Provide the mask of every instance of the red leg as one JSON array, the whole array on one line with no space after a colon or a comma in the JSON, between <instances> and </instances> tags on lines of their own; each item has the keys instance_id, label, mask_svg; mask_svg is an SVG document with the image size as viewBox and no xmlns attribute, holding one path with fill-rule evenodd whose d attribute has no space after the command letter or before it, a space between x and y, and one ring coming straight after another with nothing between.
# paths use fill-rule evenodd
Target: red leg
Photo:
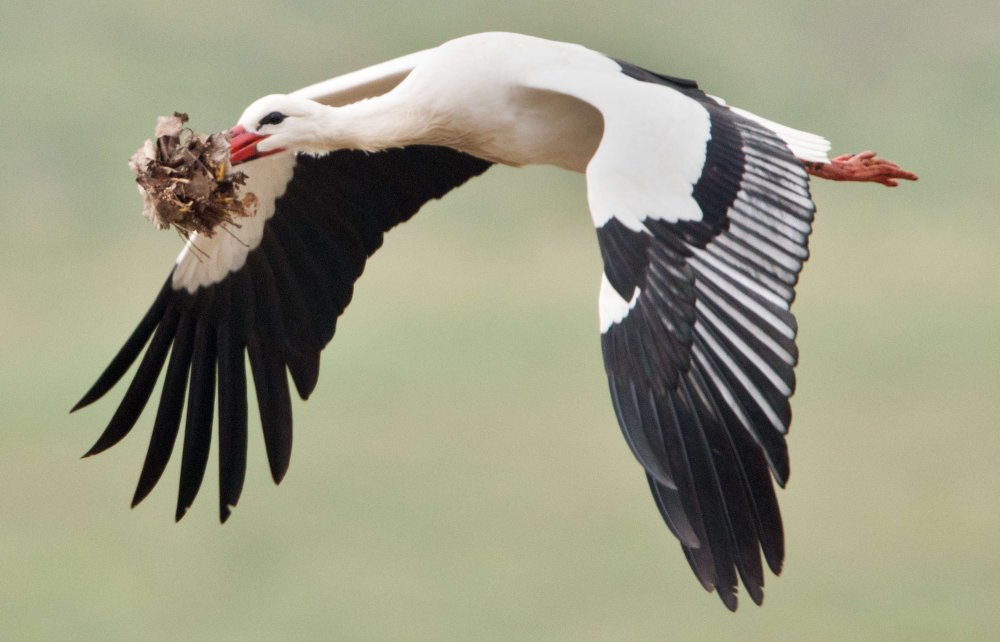
<instances>
[{"instance_id":1,"label":"red leg","mask_svg":"<svg viewBox=\"0 0 1000 642\"><path fill-rule=\"evenodd\" d=\"M843 181L876 182L890 187L898 185L898 180L917 180L918 176L902 169L894 163L883 159L877 158L875 152L867 151L854 154L846 154L835 157L830 163L804 162L805 170L811 175L831 180Z\"/></svg>"}]
</instances>

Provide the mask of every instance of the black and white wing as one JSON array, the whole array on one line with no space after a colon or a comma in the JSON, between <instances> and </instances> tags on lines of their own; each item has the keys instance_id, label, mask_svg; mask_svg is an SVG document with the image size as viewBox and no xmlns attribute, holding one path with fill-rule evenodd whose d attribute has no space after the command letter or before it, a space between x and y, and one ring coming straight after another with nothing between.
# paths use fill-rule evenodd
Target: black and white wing
<instances>
[{"instance_id":1,"label":"black and white wing","mask_svg":"<svg viewBox=\"0 0 1000 642\"><path fill-rule=\"evenodd\" d=\"M537 85L572 95L597 107L604 117L604 136L587 170L588 196L604 265L599 304L603 354L616 415L629 446L645 470L657 506L704 588L717 591L727 608L736 609L738 577L758 604L764 598L761 553L772 571L779 574L784 554L782 524L771 477L783 486L790 472L784 436L791 421L789 399L795 389L796 323L790 309L799 272L808 255L807 246L814 209L801 159L823 161L828 144L822 138L791 130L730 107L698 90L694 82L659 75L608 59L614 70L568 78L544 77Z\"/></svg>"},{"instance_id":2,"label":"black and white wing","mask_svg":"<svg viewBox=\"0 0 1000 642\"><path fill-rule=\"evenodd\" d=\"M322 157L281 155L259 159L241 167L250 177L245 189L258 195L257 215L210 238L192 237L148 312L100 378L73 410L86 406L107 393L142 354L136 373L110 423L87 455L103 451L121 440L136 425L166 362L166 372L148 450L133 501L133 507L150 492L163 473L178 436L184 407L187 402L176 518L180 520L195 498L206 470L212 433L213 405L218 397L220 516L224 522L239 499L245 475L248 419L245 359L249 357L271 473L277 483L288 469L292 437L292 411L286 372L290 373L300 397L307 398L317 383L321 350L333 337L337 319L351 300L354 281L361 275L368 257L382 245L384 232L411 217L427 201L439 197L490 167L486 161L443 147L413 146L372 154L342 150Z\"/></svg>"}]
</instances>

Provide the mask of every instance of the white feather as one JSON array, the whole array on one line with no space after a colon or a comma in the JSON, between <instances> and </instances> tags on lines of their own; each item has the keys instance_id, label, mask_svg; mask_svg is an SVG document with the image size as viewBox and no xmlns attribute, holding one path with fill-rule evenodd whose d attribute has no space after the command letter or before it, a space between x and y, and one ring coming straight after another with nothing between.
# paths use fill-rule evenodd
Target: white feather
<instances>
[{"instance_id":1,"label":"white feather","mask_svg":"<svg viewBox=\"0 0 1000 642\"><path fill-rule=\"evenodd\" d=\"M704 167L710 124L708 112L694 100L668 87L636 81L624 75L616 62L603 58L612 65L596 71L538 73L531 82L532 86L566 93L589 103L602 113L605 128L599 147L587 167L588 200L595 226L600 227L613 216L634 231L644 230L644 219L660 219L672 222L701 220L702 213L692 193Z\"/></svg>"},{"instance_id":2,"label":"white feather","mask_svg":"<svg viewBox=\"0 0 1000 642\"><path fill-rule=\"evenodd\" d=\"M199 288L219 282L229 274L243 267L248 253L259 245L263 237L264 224L274 215L276 201L284 192L292 176L295 161L291 155L281 154L259 159L241 167L247 170L248 180L242 191L254 193L257 198L257 208L254 216L237 221L238 227L230 225L217 229L211 238L193 234L188 240L177 259L171 286L176 290L185 289L192 294Z\"/></svg>"},{"instance_id":3,"label":"white feather","mask_svg":"<svg viewBox=\"0 0 1000 642\"><path fill-rule=\"evenodd\" d=\"M604 334L613 324L622 322L636 304L641 292L639 288L635 289L630 300L625 300L610 283L606 276L602 273L599 297L599 317L600 331Z\"/></svg>"}]
</instances>

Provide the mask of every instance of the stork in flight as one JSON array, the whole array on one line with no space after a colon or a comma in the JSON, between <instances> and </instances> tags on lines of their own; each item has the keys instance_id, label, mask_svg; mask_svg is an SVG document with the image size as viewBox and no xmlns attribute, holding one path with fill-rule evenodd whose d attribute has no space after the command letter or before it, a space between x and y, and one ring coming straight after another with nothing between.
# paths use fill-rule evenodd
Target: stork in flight
<instances>
[{"instance_id":1,"label":"stork in flight","mask_svg":"<svg viewBox=\"0 0 1000 642\"><path fill-rule=\"evenodd\" d=\"M797 356L795 320L790 310L815 211L807 176L893 185L917 177L869 152L828 159L826 140L758 117L703 92L695 82L652 72L576 45L513 34L493 33L468 36L287 94L267 96L249 105L232 131L231 161L249 176L245 189L259 197L256 215L224 233L190 238L150 310L75 410L107 394L142 353L138 368L107 428L87 455L103 451L121 440L136 423L166 362L166 372L147 453L132 505L144 499L161 477L173 449L187 400L176 520L192 505L206 471L217 396L220 510L223 523L239 499L246 469L248 410L245 360L248 355L272 478L279 483L290 464L293 412L286 370L301 398L308 398L317 383L321 350L330 340L368 258L381 246L385 232L492 165L547 164L586 174L588 200L603 263L598 304L601 343L613 406L626 442L643 468L656 505L702 586L735 611L739 579L757 605L763 600L763 560L778 575L784 555L782 524L772 480L784 487L789 473L786 441Z\"/></svg>"}]
</instances>

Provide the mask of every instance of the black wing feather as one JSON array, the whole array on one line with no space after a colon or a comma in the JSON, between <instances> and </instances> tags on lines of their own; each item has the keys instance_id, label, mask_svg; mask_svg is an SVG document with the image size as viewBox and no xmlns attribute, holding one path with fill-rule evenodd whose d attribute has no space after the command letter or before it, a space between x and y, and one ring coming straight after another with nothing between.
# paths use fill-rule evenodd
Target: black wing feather
<instances>
[{"instance_id":1,"label":"black wing feather","mask_svg":"<svg viewBox=\"0 0 1000 642\"><path fill-rule=\"evenodd\" d=\"M623 72L639 80L668 86L701 103L709 114L710 130L702 172L691 193L703 213L699 221L669 222L670 216L643 220L644 230L631 230L613 218L597 230L607 280L631 308L602 334L602 345L613 403L624 435L646 472L654 500L670 530L677 536L692 569L706 590L715 590L728 609L737 608L737 583L741 581L756 604L763 600L763 556L772 572L780 573L784 550L783 533L773 480L784 486L789 470L785 433L791 421L789 398L795 388L796 322L789 309L801 266L808 256L807 244L814 210L805 172L783 141L760 124L735 113L697 89L695 83L657 74L623 63Z\"/></svg>"},{"instance_id":2,"label":"black wing feather","mask_svg":"<svg viewBox=\"0 0 1000 642\"><path fill-rule=\"evenodd\" d=\"M175 518L178 522L191 506L201 485L207 465L211 440L211 430L214 412L214 402L216 371L216 343L212 323L200 318L197 324L191 374L178 495Z\"/></svg>"},{"instance_id":3,"label":"black wing feather","mask_svg":"<svg viewBox=\"0 0 1000 642\"><path fill-rule=\"evenodd\" d=\"M245 265L214 284L200 286L194 293L173 287L173 272L133 334L74 410L98 400L119 381L146 347L146 351L115 415L88 455L96 454L118 442L132 429L149 399L169 353L170 357L150 444L133 500L133 506L145 498L161 477L175 444L186 395L187 409L176 515L178 521L192 504L201 485L208 462L216 396L219 410L220 519L225 522L240 496L246 471L248 410L245 354L249 356L271 475L278 483L289 468L293 425L288 373L303 400L313 392L319 376L320 352L333 336L337 319L352 299L354 282L363 271L367 258L382 245L385 231L410 218L428 200L439 197L490 167L491 163L444 147L414 146L372 154L344 150L321 157L298 156L292 179L275 203L274 215L266 222L260 244L248 252Z\"/></svg>"},{"instance_id":4,"label":"black wing feather","mask_svg":"<svg viewBox=\"0 0 1000 642\"><path fill-rule=\"evenodd\" d=\"M274 279L278 297L270 305L279 305L282 312L282 324L285 334L285 348L287 365L300 397L307 400L318 380L318 366L321 332L313 326L317 321L308 306L305 294L296 278L286 253L269 222L264 232L262 248Z\"/></svg>"},{"instance_id":5,"label":"black wing feather","mask_svg":"<svg viewBox=\"0 0 1000 642\"><path fill-rule=\"evenodd\" d=\"M293 428L290 391L286 374L286 335L281 314L270 302L279 300L273 273L262 252L248 255L248 267L256 286L256 323L248 344L248 353L253 374L266 450L272 477L276 483L280 482L287 470L290 460Z\"/></svg>"},{"instance_id":6,"label":"black wing feather","mask_svg":"<svg viewBox=\"0 0 1000 642\"><path fill-rule=\"evenodd\" d=\"M165 361L178 324L178 314L175 304L167 307L133 379L116 411L105 430L94 445L84 456L90 456L99 453L116 444L129 433L134 426L148 401Z\"/></svg>"},{"instance_id":7,"label":"black wing feather","mask_svg":"<svg viewBox=\"0 0 1000 642\"><path fill-rule=\"evenodd\" d=\"M227 313L217 328L219 432L219 481L220 519L223 523L228 519L231 507L236 505L242 490L246 470L248 409L244 351L246 344L245 326L240 323L240 317L246 314L242 312L252 304L252 300L241 299L236 287L246 275L242 272L243 276L233 275L228 290L229 300L225 301Z\"/></svg>"},{"instance_id":8,"label":"black wing feather","mask_svg":"<svg viewBox=\"0 0 1000 642\"><path fill-rule=\"evenodd\" d=\"M125 374L138 356L161 321L168 306L174 298L174 294L171 284L171 276L167 280L149 309L133 332L105 370L91 388L73 408L71 413L92 403L108 392Z\"/></svg>"},{"instance_id":9,"label":"black wing feather","mask_svg":"<svg viewBox=\"0 0 1000 642\"><path fill-rule=\"evenodd\" d=\"M184 405L193 351L196 317L188 310L181 312L182 319L172 349L165 377L159 405L146 457L132 501L133 507L143 500L159 480L168 462L178 433ZM193 306L193 301L187 300L182 305L187 308Z\"/></svg>"},{"instance_id":10,"label":"black wing feather","mask_svg":"<svg viewBox=\"0 0 1000 642\"><path fill-rule=\"evenodd\" d=\"M290 461L292 441L292 418L291 399L283 359L279 351L273 347L266 341L254 336L247 345L258 402L265 445L272 477L275 483L280 483L287 471Z\"/></svg>"}]
</instances>

